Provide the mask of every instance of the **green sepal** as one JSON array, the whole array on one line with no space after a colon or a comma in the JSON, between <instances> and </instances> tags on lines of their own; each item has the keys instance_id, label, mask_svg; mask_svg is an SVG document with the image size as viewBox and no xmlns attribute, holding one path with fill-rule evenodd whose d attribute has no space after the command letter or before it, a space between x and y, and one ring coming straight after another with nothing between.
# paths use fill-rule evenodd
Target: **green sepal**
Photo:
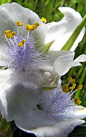
<instances>
[{"instance_id":1,"label":"green sepal","mask_svg":"<svg viewBox=\"0 0 86 137\"><path fill-rule=\"evenodd\" d=\"M3 118L1 118L0 125L0 134L2 132L6 132L8 129L10 125L10 123L9 123Z\"/></svg>"},{"instance_id":2,"label":"green sepal","mask_svg":"<svg viewBox=\"0 0 86 137\"><path fill-rule=\"evenodd\" d=\"M12 137L13 133L13 132L10 126L10 123L8 122L3 118L1 118L0 123L0 135L4 137Z\"/></svg>"},{"instance_id":3,"label":"green sepal","mask_svg":"<svg viewBox=\"0 0 86 137\"><path fill-rule=\"evenodd\" d=\"M46 44L44 44L40 51L41 52L45 52L46 54L49 50L54 41L54 40Z\"/></svg>"},{"instance_id":4,"label":"green sepal","mask_svg":"<svg viewBox=\"0 0 86 137\"><path fill-rule=\"evenodd\" d=\"M53 90L54 89L58 87L56 86L51 86L43 85L43 91Z\"/></svg>"},{"instance_id":5,"label":"green sepal","mask_svg":"<svg viewBox=\"0 0 86 137\"><path fill-rule=\"evenodd\" d=\"M69 51L73 45L78 36L85 25L86 21L86 15L85 15L81 22L72 34L64 46L63 46L61 50L65 50Z\"/></svg>"}]
</instances>

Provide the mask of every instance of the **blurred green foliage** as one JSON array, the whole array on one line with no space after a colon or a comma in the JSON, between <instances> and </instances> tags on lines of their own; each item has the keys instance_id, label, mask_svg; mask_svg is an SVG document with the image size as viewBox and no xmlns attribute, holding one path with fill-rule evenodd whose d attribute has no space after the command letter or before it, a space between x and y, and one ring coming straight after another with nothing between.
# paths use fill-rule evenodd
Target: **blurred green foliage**
<instances>
[{"instance_id":1,"label":"blurred green foliage","mask_svg":"<svg viewBox=\"0 0 86 137\"><path fill-rule=\"evenodd\" d=\"M66 6L74 8L76 11L80 12L83 18L86 13L86 1L84 0L0 0L0 4L14 2L18 3L25 7L30 9L37 13L40 17L44 17L46 18L48 22L55 21L60 21L63 16L58 9L58 7L63 6L61 7ZM82 101L82 105L86 106L86 63L83 63L82 67L79 67L73 68L62 78L66 84L67 80L67 77L69 77L71 76L76 79L76 85L83 84L84 87L83 87L82 91L80 91L76 92L75 97L79 96ZM3 133L3 137L11 137L12 135L12 131L10 127L10 124L6 123L6 121L2 119L1 123L0 124L0 135L1 137ZM86 54L86 33L82 41L77 48L75 52L75 58L81 54ZM77 129L73 132L73 133L68 136L70 137L85 137L86 135L86 127L82 128L81 127ZM5 132L3 131L5 128ZM79 134L76 133L80 132L79 133ZM83 132L85 133L82 133Z\"/></svg>"}]
</instances>

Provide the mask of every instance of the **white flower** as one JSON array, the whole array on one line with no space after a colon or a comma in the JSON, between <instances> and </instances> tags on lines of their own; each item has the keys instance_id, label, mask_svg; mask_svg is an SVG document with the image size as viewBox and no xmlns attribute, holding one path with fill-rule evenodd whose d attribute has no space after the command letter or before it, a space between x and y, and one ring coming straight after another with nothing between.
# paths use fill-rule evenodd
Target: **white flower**
<instances>
[{"instance_id":1,"label":"white flower","mask_svg":"<svg viewBox=\"0 0 86 137\"><path fill-rule=\"evenodd\" d=\"M53 124L57 124L53 128L59 133L58 124L57 126L58 117L62 117L58 112L54 119L52 117L55 111L59 111L57 109L49 116L45 108L50 103L50 99L53 100L53 97L48 98L48 96L55 95L56 92L56 98L58 98L57 103L61 100L58 94L61 92L61 97L66 98L61 89L60 84L61 83L60 78L63 75L68 72L71 67L81 65L80 62L86 62L86 56L84 55L79 56L78 58L74 60L74 52L70 51L55 51L59 49L59 43L57 44L58 38L65 43L69 37L75 29L82 19L79 13L70 8L60 8L62 12L66 14L66 17L62 18L64 19L58 23L53 22L48 24L43 23L36 13L19 5L20 4L12 3L10 4L4 4L0 6L0 68L1 66L0 73L0 111L3 117L8 121L14 120L16 125L22 128L31 130L38 127L43 126L49 126ZM85 117L84 116L85 109L81 112L81 116L75 118L77 120L71 120L73 118L69 117L70 123L71 129L68 131L70 132L76 124L77 125L83 123L83 121L78 119ZM49 52L47 53L44 51L40 52L44 44L53 40L55 40L52 45ZM50 91L43 93L43 84L49 88L55 87L55 86L60 88ZM84 34L84 30L83 30L76 41L74 47L75 48L78 43L82 38ZM41 130L39 128L39 134L37 133L38 136L48 136L44 127L44 131L43 135L41 134ZM40 111L36 106L38 103L39 107L40 102L42 103L44 108ZM67 121L62 121L65 119L65 115L60 123L60 127L63 123L67 125ZM72 109L75 108L70 106L70 104L67 106ZM60 43L60 49L62 48L63 44ZM58 45L58 48L52 48L56 45ZM50 132L51 136L56 135ZM64 108L64 113L68 109ZM71 96L65 95L68 96L69 101ZM30 123L34 122L34 126ZM53 102L50 106L53 107ZM71 114L74 111L70 110ZM51 131L50 127L47 128ZM79 107L81 111L82 107ZM46 102L46 97L48 99ZM42 123L42 119L44 122ZM63 104L60 105L63 106ZM57 34L57 39L56 37Z\"/></svg>"},{"instance_id":2,"label":"white flower","mask_svg":"<svg viewBox=\"0 0 86 137\"><path fill-rule=\"evenodd\" d=\"M28 133L33 133L39 137L67 137L69 133L73 130L76 125L79 125L85 122L84 120L79 120L82 119L85 117L86 117L86 108L83 107L79 105L80 99L79 101L79 98L77 102L76 102L78 105L75 105L73 98L73 95L75 91L71 90L71 91L67 93L63 92L61 86L51 91L44 92L41 99L40 100L38 104L33 110L28 113L26 117L17 117L16 121L15 121L17 126L21 129L27 132Z\"/></svg>"}]
</instances>

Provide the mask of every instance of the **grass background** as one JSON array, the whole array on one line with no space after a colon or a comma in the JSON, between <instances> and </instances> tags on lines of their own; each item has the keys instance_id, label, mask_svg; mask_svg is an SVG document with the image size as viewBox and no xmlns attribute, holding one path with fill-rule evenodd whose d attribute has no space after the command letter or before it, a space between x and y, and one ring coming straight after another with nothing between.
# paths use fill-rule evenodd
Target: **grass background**
<instances>
[{"instance_id":1,"label":"grass background","mask_svg":"<svg viewBox=\"0 0 86 137\"><path fill-rule=\"evenodd\" d=\"M66 6L74 8L77 11L79 11L83 18L86 13L86 1L84 0L0 0L0 4L14 2L18 3L25 7L30 9L37 13L40 17L44 17L46 18L48 22L57 21L61 20L62 16L63 17L59 10L58 11L58 7L63 6L67 7ZM62 78L65 82L66 84L67 80L67 77L71 76L76 79L76 82L78 85L81 84L83 85L83 87L82 91L77 91L75 95L75 97L79 96L79 97L82 101L82 105L85 106L86 106L86 63L83 63L82 67L79 67L73 68ZM8 123L3 119L1 119L0 128L0 137L12 137L13 132L10 127ZM82 41L82 42L79 43L79 45L75 51L76 55L75 54L75 58L81 54L86 54L86 33ZM77 127L69 136L70 137L86 137L86 127L80 126L81 127ZM31 136L32 135L28 135L26 136ZM18 136L19 135L16 135L16 137ZM23 135L24 137L25 137L25 135ZM19 131L18 132L19 134Z\"/></svg>"}]
</instances>

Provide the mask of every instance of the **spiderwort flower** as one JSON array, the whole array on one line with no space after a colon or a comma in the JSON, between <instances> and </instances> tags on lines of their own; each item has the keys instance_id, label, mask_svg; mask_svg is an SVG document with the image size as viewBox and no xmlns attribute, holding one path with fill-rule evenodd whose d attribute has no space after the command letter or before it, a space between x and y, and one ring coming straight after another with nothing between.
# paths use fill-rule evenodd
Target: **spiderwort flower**
<instances>
[{"instance_id":1,"label":"spiderwort flower","mask_svg":"<svg viewBox=\"0 0 86 137\"><path fill-rule=\"evenodd\" d=\"M72 131L75 126L80 124L84 123L84 120L79 120L82 119L85 117L86 117L86 108L81 106L81 102L79 98L73 99L73 96L75 92L79 89L80 90L82 89L82 85L80 85L77 87L76 88L75 80L70 77L68 80L68 84L64 84L62 87L61 85L57 88L50 91L44 92L39 102L35 108L31 111L29 112L27 117L23 118L21 122L21 118L17 117L17 119L16 123L20 129L21 129L27 132L27 133L31 132L38 136L39 137L67 137L70 132ZM72 83L72 87L71 85Z\"/></svg>"},{"instance_id":2,"label":"spiderwort flower","mask_svg":"<svg viewBox=\"0 0 86 137\"><path fill-rule=\"evenodd\" d=\"M69 8L60 8L64 10L62 12L66 14L66 18L64 17L63 21L59 22L59 25L53 23L47 24L45 18L40 19L37 14L28 9L24 8L18 4L14 3L10 4L3 4L0 8L0 65L1 68L0 73L0 90L1 88L0 96L0 110L3 117L8 121L14 120L16 125L22 129L27 130L27 129L31 130L38 127L46 126L50 126L56 124L53 129L58 130L58 135L59 133L58 124L57 126L58 117L61 117L63 122L60 123L60 127L63 124L67 124L66 120L70 120L70 124L71 128L69 132L72 130L75 125L81 124L84 122L79 119L84 117L85 109L81 111L83 107L79 106L81 114L77 117L73 117L77 120L71 120L71 118L68 114L69 117L65 118L66 115L59 115L63 113L62 112L63 104L61 104L61 112L58 108L57 110L56 106L59 105L59 100L60 102L62 97L65 101L64 114L68 107L70 110L70 114L72 109L77 107L70 106L70 102L67 108L66 95L70 101L71 95L64 93L61 87L61 83L60 78L63 75L68 72L71 67L81 65L80 62L86 61L86 56L84 55L79 56L78 58L74 60L74 52L70 51L54 51L47 49L50 51L43 50L43 45L49 42L52 48L56 41L56 30L57 26L61 25L62 30L58 31L63 33L60 35L63 39L68 40L69 36L74 30L82 19L79 13L75 16L76 11L70 12L73 10ZM39 129L39 134L37 133L38 136L48 136L46 131L47 127L42 135ZM82 38L84 34L83 30L79 36L81 38L76 41L77 44ZM70 20L74 21L74 28L73 26L68 26ZM49 91L43 93L43 84ZM53 107L54 103L52 102L56 94L55 104L55 110ZM46 108L50 103L50 112L48 109L46 113ZM48 89L58 87L59 87L51 91ZM54 37L50 38L50 31ZM79 99L76 99L75 103L79 102ZM62 31L64 28L65 36ZM69 34L68 31L70 27L71 27ZM51 136L55 135L50 132ZM34 125L30 124L34 122ZM66 36L66 31L68 32ZM63 45L59 48L61 49ZM61 96L59 95L61 91ZM42 123L42 119L44 122ZM49 127L48 128L50 131Z\"/></svg>"}]
</instances>

